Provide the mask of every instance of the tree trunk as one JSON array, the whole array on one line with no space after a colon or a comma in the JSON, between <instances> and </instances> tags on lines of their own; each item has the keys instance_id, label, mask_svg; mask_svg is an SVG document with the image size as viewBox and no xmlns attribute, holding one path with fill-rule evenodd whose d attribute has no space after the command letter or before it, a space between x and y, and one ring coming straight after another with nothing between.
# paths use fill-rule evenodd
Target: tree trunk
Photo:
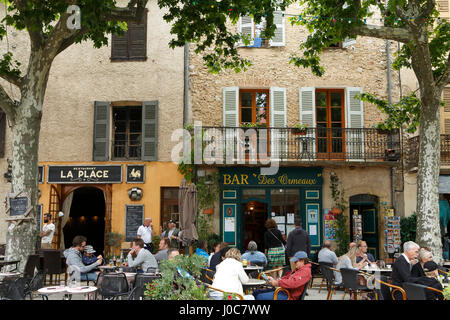
<instances>
[{"instance_id":1,"label":"tree trunk","mask_svg":"<svg viewBox=\"0 0 450 320\"><path fill-rule=\"evenodd\" d=\"M420 134L419 159L417 181L417 225L416 242L421 246L429 247L432 252L434 261L438 263L442 262L442 247L439 216L438 187L438 183L440 168L440 94L434 93L431 95L422 95L422 109L419 126Z\"/></svg>"}]
</instances>

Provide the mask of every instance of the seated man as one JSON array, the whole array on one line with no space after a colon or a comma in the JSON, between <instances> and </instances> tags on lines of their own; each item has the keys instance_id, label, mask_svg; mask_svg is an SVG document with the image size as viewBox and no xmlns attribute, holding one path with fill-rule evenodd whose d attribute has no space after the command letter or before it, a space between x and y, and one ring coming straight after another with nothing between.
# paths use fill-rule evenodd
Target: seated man
<instances>
[{"instance_id":1,"label":"seated man","mask_svg":"<svg viewBox=\"0 0 450 320\"><path fill-rule=\"evenodd\" d=\"M356 263L363 261L367 262L368 265L376 265L376 261L373 255L372 254L367 252L368 251L368 247L366 241L362 241L362 240L357 243L358 254L356 258Z\"/></svg>"},{"instance_id":2,"label":"seated man","mask_svg":"<svg viewBox=\"0 0 450 320\"><path fill-rule=\"evenodd\" d=\"M141 267L141 270L138 270L138 272L147 272L148 269L151 268L157 269L158 265L155 257L151 254L149 250L144 250L144 240L137 238L132 241L132 247L127 257L128 262L123 264L132 267Z\"/></svg>"},{"instance_id":3,"label":"seated man","mask_svg":"<svg viewBox=\"0 0 450 320\"><path fill-rule=\"evenodd\" d=\"M318 262L330 263L334 265L337 265L338 261L337 255L331 249L331 243L329 240L325 240L321 249L318 254Z\"/></svg>"},{"instance_id":4,"label":"seated man","mask_svg":"<svg viewBox=\"0 0 450 320\"><path fill-rule=\"evenodd\" d=\"M441 291L444 290L439 280L438 265L433 261L429 261L424 263L423 269L425 273L425 277L419 277L416 283L430 287L434 288ZM443 300L444 298L443 294L432 290L425 290L427 300Z\"/></svg>"},{"instance_id":5,"label":"seated man","mask_svg":"<svg viewBox=\"0 0 450 320\"><path fill-rule=\"evenodd\" d=\"M306 252L302 251L297 251L290 261L295 264L295 272L289 272L283 277L277 280L271 277L268 277L270 284L275 287L280 287L288 290L290 294L290 300L297 300L306 288L305 287L308 282L311 278L311 264L308 263L308 258ZM256 300L273 300L275 289L271 289L267 290L256 290L253 294ZM277 299L280 300L287 300L287 295L283 291L279 291Z\"/></svg>"},{"instance_id":6,"label":"seated man","mask_svg":"<svg viewBox=\"0 0 450 320\"><path fill-rule=\"evenodd\" d=\"M72 242L72 247L64 251L64 255L66 259L66 263L68 267L72 270L74 269L80 271L80 280L85 281L97 281L98 274L93 271L96 267L102 264L103 260L102 256L100 254L97 258L97 261L87 266L83 264L81 252L84 248L86 244L87 239L83 236L75 236Z\"/></svg>"},{"instance_id":7,"label":"seated man","mask_svg":"<svg viewBox=\"0 0 450 320\"><path fill-rule=\"evenodd\" d=\"M154 256L158 264L163 260L168 260L168 253L170 240L167 238L162 238L159 243L159 250Z\"/></svg>"},{"instance_id":8,"label":"seated man","mask_svg":"<svg viewBox=\"0 0 450 320\"><path fill-rule=\"evenodd\" d=\"M415 282L419 279L417 277L413 277L411 273L412 266L416 263L418 263L417 258L419 250L419 245L412 241L406 241L403 246L403 253L396 260L392 266L392 284L397 286L401 286L405 282ZM402 299L401 295L399 291L395 291L394 296L397 301Z\"/></svg>"},{"instance_id":9,"label":"seated man","mask_svg":"<svg viewBox=\"0 0 450 320\"><path fill-rule=\"evenodd\" d=\"M263 266L263 267L267 265L267 259L265 255L265 254L257 250L257 245L255 241L250 241L248 244L248 250L242 255L241 260L246 260L252 264L255 264Z\"/></svg>"}]
</instances>

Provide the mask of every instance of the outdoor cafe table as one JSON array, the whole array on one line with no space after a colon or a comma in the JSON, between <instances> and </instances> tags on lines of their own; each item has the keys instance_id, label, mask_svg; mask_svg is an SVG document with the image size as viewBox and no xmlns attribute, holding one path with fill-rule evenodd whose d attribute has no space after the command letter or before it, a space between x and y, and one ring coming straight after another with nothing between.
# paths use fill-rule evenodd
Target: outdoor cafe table
<instances>
[{"instance_id":1,"label":"outdoor cafe table","mask_svg":"<svg viewBox=\"0 0 450 320\"><path fill-rule=\"evenodd\" d=\"M367 273L374 273L378 272L382 274L391 274L392 272L392 268L361 268L360 270Z\"/></svg>"},{"instance_id":2,"label":"outdoor cafe table","mask_svg":"<svg viewBox=\"0 0 450 320\"><path fill-rule=\"evenodd\" d=\"M263 269L263 267L262 266L258 266L254 265L256 266L249 266L243 267L244 271L248 274L250 275L252 272L257 271L258 273L262 271Z\"/></svg>"},{"instance_id":3,"label":"outdoor cafe table","mask_svg":"<svg viewBox=\"0 0 450 320\"><path fill-rule=\"evenodd\" d=\"M5 266L14 264L15 266L16 267L12 270L17 270L17 266L20 261L21 260L10 260L8 261L4 260L0 260L0 270Z\"/></svg>"},{"instance_id":4,"label":"outdoor cafe table","mask_svg":"<svg viewBox=\"0 0 450 320\"><path fill-rule=\"evenodd\" d=\"M259 287L260 286L265 285L268 283L264 280L260 279L254 279L250 278L247 282L243 283L242 284L246 293L248 293L249 290L253 290Z\"/></svg>"},{"instance_id":5,"label":"outdoor cafe table","mask_svg":"<svg viewBox=\"0 0 450 320\"><path fill-rule=\"evenodd\" d=\"M1 282L6 279L11 278L15 278L20 276L22 274L19 272L1 272L0 275L0 282Z\"/></svg>"},{"instance_id":6,"label":"outdoor cafe table","mask_svg":"<svg viewBox=\"0 0 450 320\"><path fill-rule=\"evenodd\" d=\"M55 286L51 287L45 287L38 289L38 291L42 296L45 300L48 300L48 295L60 293L65 293L64 300L71 300L73 294L88 294L96 291L98 287L92 286L80 286L76 287L62 286Z\"/></svg>"}]
</instances>

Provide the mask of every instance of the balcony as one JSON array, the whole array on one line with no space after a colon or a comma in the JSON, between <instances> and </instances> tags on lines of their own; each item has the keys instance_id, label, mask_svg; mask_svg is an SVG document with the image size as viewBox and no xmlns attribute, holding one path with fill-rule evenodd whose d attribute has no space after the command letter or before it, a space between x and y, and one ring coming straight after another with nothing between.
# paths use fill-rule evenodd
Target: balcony
<instances>
[{"instance_id":1,"label":"balcony","mask_svg":"<svg viewBox=\"0 0 450 320\"><path fill-rule=\"evenodd\" d=\"M408 146L406 156L406 166L408 171L413 171L417 170L418 165L419 153L419 140L420 136L416 136L408 139ZM440 160L440 167L450 167L450 135L440 134L440 151L441 155Z\"/></svg>"},{"instance_id":2,"label":"balcony","mask_svg":"<svg viewBox=\"0 0 450 320\"><path fill-rule=\"evenodd\" d=\"M316 164L320 162L346 163L391 162L398 162L401 157L401 150L400 135L398 130L386 131L370 128L355 129L351 128L309 128L303 133L297 132L295 128L269 128L203 127L204 133L204 162L212 164L263 164L275 160L283 162L312 162Z\"/></svg>"}]
</instances>

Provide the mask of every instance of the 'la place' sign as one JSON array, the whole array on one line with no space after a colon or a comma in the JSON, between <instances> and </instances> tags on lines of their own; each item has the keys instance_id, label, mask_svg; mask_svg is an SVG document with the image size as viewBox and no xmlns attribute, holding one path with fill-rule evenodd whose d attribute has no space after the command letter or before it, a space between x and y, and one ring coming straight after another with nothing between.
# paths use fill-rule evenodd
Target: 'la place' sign
<instances>
[{"instance_id":1,"label":"'la place' sign","mask_svg":"<svg viewBox=\"0 0 450 320\"><path fill-rule=\"evenodd\" d=\"M122 183L122 166L100 166L48 166L48 172L47 183L57 183L61 184L66 183Z\"/></svg>"}]
</instances>

